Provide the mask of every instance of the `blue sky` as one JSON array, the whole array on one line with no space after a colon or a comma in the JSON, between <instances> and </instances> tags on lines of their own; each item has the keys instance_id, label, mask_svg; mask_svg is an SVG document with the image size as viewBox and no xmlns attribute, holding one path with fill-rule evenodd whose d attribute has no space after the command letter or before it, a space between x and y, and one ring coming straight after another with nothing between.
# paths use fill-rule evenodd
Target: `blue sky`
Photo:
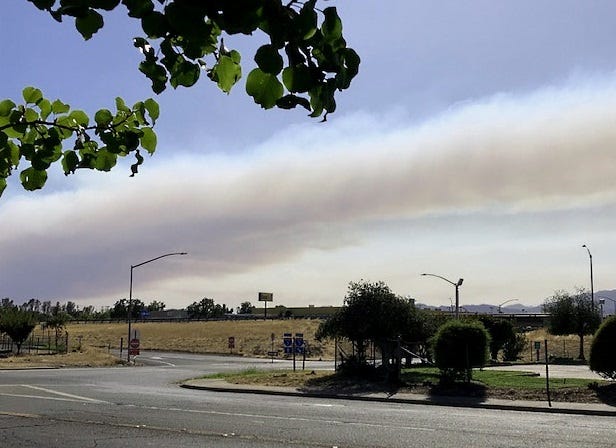
<instances>
[{"instance_id":1,"label":"blue sky","mask_svg":"<svg viewBox=\"0 0 616 448\"><path fill-rule=\"evenodd\" d=\"M615 186L616 106L616 7L609 1L428 2L391 0L385 3L332 1L343 19L347 41L362 57L360 73L349 90L338 95L338 109L325 124L309 118L301 111L261 111L245 93L242 80L227 97L205 79L191 89L169 90L157 97L163 114L157 125L158 149L135 178L128 178L130 161L125 161L109 174L81 172L66 178L57 170L44 191L25 192L13 181L0 201L0 295L16 299L67 300L104 306L128 295L129 266L171 251L188 251L190 256L170 258L136 269L134 296L146 301L162 300L170 307L182 307L205 296L236 306L243 300L256 301L258 291L274 292L274 305L339 305L351 280L384 280L395 292L432 305L448 305L454 288L437 279L419 276L426 271L455 280L462 276L461 305L516 299L527 305L539 304L556 290L589 286L587 243L594 256L595 290L616 288ZM7 1L0 19L2 65L0 98L20 99L22 87L34 84L47 94L91 113L102 107L112 107L116 95L130 103L153 96L146 79L136 70L140 57L130 40L140 32L121 11L107 16L105 29L85 43L69 21L58 24L24 0ZM252 53L263 37L227 39L227 46L242 50L244 74L253 66Z\"/></svg>"}]
</instances>

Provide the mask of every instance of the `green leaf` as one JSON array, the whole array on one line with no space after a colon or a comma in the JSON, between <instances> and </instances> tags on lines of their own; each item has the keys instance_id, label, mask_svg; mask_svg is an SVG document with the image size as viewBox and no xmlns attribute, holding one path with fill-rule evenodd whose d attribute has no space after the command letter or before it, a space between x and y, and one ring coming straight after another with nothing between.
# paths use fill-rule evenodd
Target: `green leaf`
<instances>
[{"instance_id":1,"label":"green leaf","mask_svg":"<svg viewBox=\"0 0 616 448\"><path fill-rule=\"evenodd\" d=\"M84 112L80 110L74 110L69 114L69 118L73 119L78 125L85 127L87 127L89 123L89 119L88 115Z\"/></svg>"},{"instance_id":2,"label":"green leaf","mask_svg":"<svg viewBox=\"0 0 616 448\"><path fill-rule=\"evenodd\" d=\"M8 117L13 109L14 107L15 109L16 105L13 101L7 99L6 100L0 101L0 117Z\"/></svg>"},{"instance_id":3,"label":"green leaf","mask_svg":"<svg viewBox=\"0 0 616 448\"><path fill-rule=\"evenodd\" d=\"M341 38L342 36L342 22L338 16L337 11L335 7L328 7L323 11L324 17L324 21L321 27L321 31L325 40L328 42L332 42Z\"/></svg>"},{"instance_id":4,"label":"green leaf","mask_svg":"<svg viewBox=\"0 0 616 448\"><path fill-rule=\"evenodd\" d=\"M57 128L60 133L60 138L65 139L71 137L73 134L73 128L75 127L75 123L72 119L67 116L62 116L56 120L56 123L63 128Z\"/></svg>"},{"instance_id":5,"label":"green leaf","mask_svg":"<svg viewBox=\"0 0 616 448\"><path fill-rule=\"evenodd\" d=\"M254 68L248 75L246 83L246 91L254 100L257 104L266 109L274 107L278 99L282 97L284 90L283 86L275 76L264 72L258 68Z\"/></svg>"},{"instance_id":6,"label":"green leaf","mask_svg":"<svg viewBox=\"0 0 616 448\"><path fill-rule=\"evenodd\" d=\"M295 17L293 24L299 35L305 40L307 40L313 37L317 30L317 14L314 9L316 1L312 0L305 3L300 12L300 14Z\"/></svg>"},{"instance_id":7,"label":"green leaf","mask_svg":"<svg viewBox=\"0 0 616 448\"><path fill-rule=\"evenodd\" d=\"M282 70L283 66L283 60L280 54L273 46L269 45L262 45L257 51L255 55L254 59L258 66L263 72L271 74L276 75Z\"/></svg>"},{"instance_id":8,"label":"green leaf","mask_svg":"<svg viewBox=\"0 0 616 448\"><path fill-rule=\"evenodd\" d=\"M31 2L38 8L41 10L48 10L52 7L53 7L56 1L57 0L28 0Z\"/></svg>"},{"instance_id":9,"label":"green leaf","mask_svg":"<svg viewBox=\"0 0 616 448\"><path fill-rule=\"evenodd\" d=\"M69 105L64 103L59 100L55 100L52 104L52 112L57 115L59 114L66 113L70 110L70 106Z\"/></svg>"},{"instance_id":10,"label":"green leaf","mask_svg":"<svg viewBox=\"0 0 616 448\"><path fill-rule=\"evenodd\" d=\"M20 179L23 186L27 191L31 191L35 190L40 189L45 185L47 178L47 172L34 169L33 167L29 167L20 173Z\"/></svg>"},{"instance_id":11,"label":"green leaf","mask_svg":"<svg viewBox=\"0 0 616 448\"><path fill-rule=\"evenodd\" d=\"M77 17L75 21L76 27L85 40L89 40L96 32L102 28L104 24L103 17L99 13L92 9L89 9L86 15Z\"/></svg>"},{"instance_id":12,"label":"green leaf","mask_svg":"<svg viewBox=\"0 0 616 448\"><path fill-rule=\"evenodd\" d=\"M153 11L154 5L151 0L122 0L122 3L127 7L128 11L128 16L136 18L141 18Z\"/></svg>"},{"instance_id":13,"label":"green leaf","mask_svg":"<svg viewBox=\"0 0 616 448\"><path fill-rule=\"evenodd\" d=\"M35 104L43 99L43 95L40 89L33 87L27 87L23 89L22 94L26 104Z\"/></svg>"},{"instance_id":14,"label":"green leaf","mask_svg":"<svg viewBox=\"0 0 616 448\"><path fill-rule=\"evenodd\" d=\"M171 73L170 83L174 89L179 86L190 87L196 83L200 75L200 68L198 64L195 64L185 60L179 64L175 65Z\"/></svg>"},{"instance_id":15,"label":"green leaf","mask_svg":"<svg viewBox=\"0 0 616 448\"><path fill-rule=\"evenodd\" d=\"M105 150L101 150L96 153L96 157L94 163L94 169L101 171L109 171L116 165L117 161L117 155Z\"/></svg>"},{"instance_id":16,"label":"green leaf","mask_svg":"<svg viewBox=\"0 0 616 448\"><path fill-rule=\"evenodd\" d=\"M312 88L315 82L308 67L304 65L298 65L285 68L282 75L283 82L286 88L291 92L306 92Z\"/></svg>"},{"instance_id":17,"label":"green leaf","mask_svg":"<svg viewBox=\"0 0 616 448\"><path fill-rule=\"evenodd\" d=\"M343 67L341 69L336 75L336 87L341 90L346 89L350 86L352 80L358 73L359 69L360 59L356 52L350 48L346 48L342 53L341 59L343 63Z\"/></svg>"},{"instance_id":18,"label":"green leaf","mask_svg":"<svg viewBox=\"0 0 616 448\"><path fill-rule=\"evenodd\" d=\"M33 109L29 108L25 109L24 118L26 122L31 123L39 119L40 118L38 113Z\"/></svg>"},{"instance_id":19,"label":"green leaf","mask_svg":"<svg viewBox=\"0 0 616 448\"><path fill-rule=\"evenodd\" d=\"M276 106L282 109L290 109L294 108L299 105L303 107L309 111L311 111L310 103L308 99L296 96L297 95L286 95L277 100Z\"/></svg>"},{"instance_id":20,"label":"green leaf","mask_svg":"<svg viewBox=\"0 0 616 448\"><path fill-rule=\"evenodd\" d=\"M169 29L169 25L165 16L161 12L153 11L149 13L144 15L141 20L143 30L149 38L161 38L165 36Z\"/></svg>"},{"instance_id":21,"label":"green leaf","mask_svg":"<svg viewBox=\"0 0 616 448\"><path fill-rule=\"evenodd\" d=\"M94 118L96 123L98 127L107 127L113 120L113 116L111 112L109 110L105 109L100 109L102 110L97 111Z\"/></svg>"},{"instance_id":22,"label":"green leaf","mask_svg":"<svg viewBox=\"0 0 616 448\"><path fill-rule=\"evenodd\" d=\"M141 129L143 133L140 139L141 146L146 149L149 154L153 154L155 152L157 144L157 137L153 130L149 127L145 127Z\"/></svg>"},{"instance_id":23,"label":"green leaf","mask_svg":"<svg viewBox=\"0 0 616 448\"><path fill-rule=\"evenodd\" d=\"M126 112L130 112L130 110L126 105L124 101L121 97L116 97L115 101L116 107L117 110L120 111Z\"/></svg>"},{"instance_id":24,"label":"green leaf","mask_svg":"<svg viewBox=\"0 0 616 448\"><path fill-rule=\"evenodd\" d=\"M152 121L154 122L159 118L160 112L159 106L157 102L150 98L146 100L145 100L144 104L147 111Z\"/></svg>"},{"instance_id":25,"label":"green leaf","mask_svg":"<svg viewBox=\"0 0 616 448\"><path fill-rule=\"evenodd\" d=\"M143 73L151 80L152 84L152 89L156 94L160 93L165 90L167 81L167 72L163 66L152 61L142 61L139 66L139 70Z\"/></svg>"},{"instance_id":26,"label":"green leaf","mask_svg":"<svg viewBox=\"0 0 616 448\"><path fill-rule=\"evenodd\" d=\"M75 172L79 164L79 158L74 150L69 150L64 153L62 160L62 165L65 175L67 175Z\"/></svg>"},{"instance_id":27,"label":"green leaf","mask_svg":"<svg viewBox=\"0 0 616 448\"><path fill-rule=\"evenodd\" d=\"M6 188L7 184L6 179L2 178L0 178L0 196L2 195Z\"/></svg>"},{"instance_id":28,"label":"green leaf","mask_svg":"<svg viewBox=\"0 0 616 448\"><path fill-rule=\"evenodd\" d=\"M239 63L239 54L237 51L233 51L227 56L221 56L218 61L212 69L212 79L217 82L219 88L226 93L230 93L232 88L241 77L241 67Z\"/></svg>"},{"instance_id":29,"label":"green leaf","mask_svg":"<svg viewBox=\"0 0 616 448\"><path fill-rule=\"evenodd\" d=\"M51 114L52 110L51 102L50 101L46 99L42 99L38 104L38 106L40 110L40 115L42 120L45 120Z\"/></svg>"}]
</instances>

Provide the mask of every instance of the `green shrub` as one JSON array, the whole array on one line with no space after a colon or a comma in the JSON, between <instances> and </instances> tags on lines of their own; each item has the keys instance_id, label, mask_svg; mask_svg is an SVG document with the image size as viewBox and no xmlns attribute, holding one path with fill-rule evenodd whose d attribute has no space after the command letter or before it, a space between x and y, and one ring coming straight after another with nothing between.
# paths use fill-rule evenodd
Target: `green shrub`
<instances>
[{"instance_id":1,"label":"green shrub","mask_svg":"<svg viewBox=\"0 0 616 448\"><path fill-rule=\"evenodd\" d=\"M468 383L471 379L472 368L484 366L488 359L488 350L490 339L488 332L480 322L470 321L465 322L456 320L447 322L439 328L434 340L434 352L436 364L441 372L441 380L445 382L464 378Z\"/></svg>"},{"instance_id":2,"label":"green shrub","mask_svg":"<svg viewBox=\"0 0 616 448\"><path fill-rule=\"evenodd\" d=\"M605 320L595 334L591 347L589 363L590 369L599 374L607 378L616 379L616 315L606 320Z\"/></svg>"},{"instance_id":3,"label":"green shrub","mask_svg":"<svg viewBox=\"0 0 616 448\"><path fill-rule=\"evenodd\" d=\"M521 353L524 351L528 344L526 336L522 333L515 333L512 339L510 339L504 343L503 348L503 361L517 361L520 357Z\"/></svg>"}]
</instances>

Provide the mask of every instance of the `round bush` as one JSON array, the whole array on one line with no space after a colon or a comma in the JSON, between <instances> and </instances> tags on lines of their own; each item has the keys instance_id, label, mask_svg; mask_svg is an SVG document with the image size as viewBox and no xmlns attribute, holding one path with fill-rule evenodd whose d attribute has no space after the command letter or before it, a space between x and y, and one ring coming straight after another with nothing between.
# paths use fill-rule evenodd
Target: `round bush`
<instances>
[{"instance_id":1,"label":"round bush","mask_svg":"<svg viewBox=\"0 0 616 448\"><path fill-rule=\"evenodd\" d=\"M473 367L480 367L486 364L488 357L488 349L490 338L488 332L480 322L474 321L467 322L455 320L456 321L449 321L439 328L434 341L434 354L437 367L442 371L445 376L458 376L457 373L465 373L466 379L470 381L470 372Z\"/></svg>"},{"instance_id":2,"label":"round bush","mask_svg":"<svg viewBox=\"0 0 616 448\"><path fill-rule=\"evenodd\" d=\"M591 347L589 363L590 369L599 374L607 378L616 379L616 315L603 322L595 334Z\"/></svg>"}]
</instances>

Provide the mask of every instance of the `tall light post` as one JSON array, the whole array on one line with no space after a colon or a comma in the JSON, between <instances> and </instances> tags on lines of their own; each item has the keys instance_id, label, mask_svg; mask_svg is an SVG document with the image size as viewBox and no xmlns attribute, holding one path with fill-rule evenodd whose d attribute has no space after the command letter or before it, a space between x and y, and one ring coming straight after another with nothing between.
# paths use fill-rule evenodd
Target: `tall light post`
<instances>
[{"instance_id":1,"label":"tall light post","mask_svg":"<svg viewBox=\"0 0 616 448\"><path fill-rule=\"evenodd\" d=\"M594 289L593 274L593 270L592 255L589 249L585 243L581 246L586 249L588 253L589 257L590 267L590 275L591 295L591 309L593 313L594 311Z\"/></svg>"},{"instance_id":2,"label":"tall light post","mask_svg":"<svg viewBox=\"0 0 616 448\"><path fill-rule=\"evenodd\" d=\"M502 312L502 306L508 303L519 301L516 299L510 299L508 300L507 300L498 305L498 313L501 314Z\"/></svg>"},{"instance_id":3,"label":"tall light post","mask_svg":"<svg viewBox=\"0 0 616 448\"><path fill-rule=\"evenodd\" d=\"M131 266L130 269L130 283L129 292L128 315L128 328L127 351L127 361L130 362L130 350L128 350L128 344L130 344L131 336L131 324L132 302L133 276L133 269L152 262L153 262L162 258L171 256L180 255L187 255L187 252L174 252L172 253L167 253Z\"/></svg>"},{"instance_id":4,"label":"tall light post","mask_svg":"<svg viewBox=\"0 0 616 448\"><path fill-rule=\"evenodd\" d=\"M455 283L446 278L439 275L427 273L423 273L420 275L425 276L430 276L439 278L454 286L455 288L455 318L459 320L459 288L462 284L463 282L463 278L461 278L456 282Z\"/></svg>"},{"instance_id":5,"label":"tall light post","mask_svg":"<svg viewBox=\"0 0 616 448\"><path fill-rule=\"evenodd\" d=\"M604 296L596 296L599 298L599 302L601 305L605 304L605 300L609 300L614 303L614 308L616 311L616 299ZM601 311L602 319L603 317L603 307L602 305ZM601 303L602 302L604 303Z\"/></svg>"}]
</instances>

